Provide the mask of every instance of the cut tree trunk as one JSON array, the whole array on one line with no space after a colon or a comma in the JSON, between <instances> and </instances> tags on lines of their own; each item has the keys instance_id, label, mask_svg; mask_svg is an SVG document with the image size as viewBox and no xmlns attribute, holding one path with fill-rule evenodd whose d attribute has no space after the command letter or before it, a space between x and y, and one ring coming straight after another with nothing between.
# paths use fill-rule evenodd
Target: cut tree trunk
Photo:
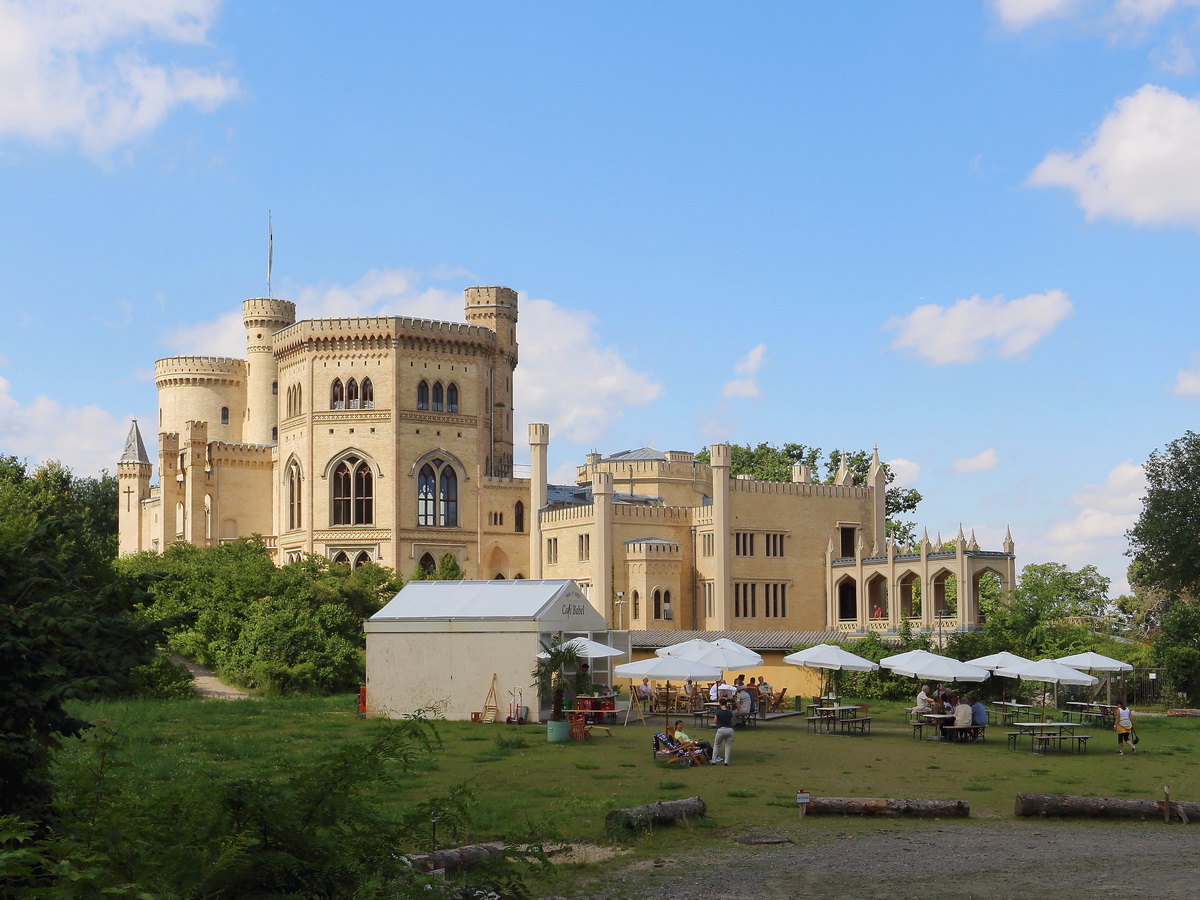
<instances>
[{"instance_id":1,"label":"cut tree trunk","mask_svg":"<svg viewBox=\"0 0 1200 900\"><path fill-rule=\"evenodd\" d=\"M503 850L503 845L498 843L471 845L458 848L435 851L427 854L412 854L407 856L408 861L417 871L426 872L441 869L453 871L469 867L480 862L499 856Z\"/></svg>"},{"instance_id":2,"label":"cut tree trunk","mask_svg":"<svg viewBox=\"0 0 1200 900\"><path fill-rule=\"evenodd\" d=\"M894 817L901 816L924 817L967 817L970 813L969 801L941 800L862 798L812 798L805 809L806 814L883 816Z\"/></svg>"},{"instance_id":3,"label":"cut tree trunk","mask_svg":"<svg viewBox=\"0 0 1200 900\"><path fill-rule=\"evenodd\" d=\"M680 800L658 802L643 806L613 810L606 817L606 827L610 830L626 830L641 831L653 826L671 824L681 819L703 817L706 813L706 803L699 796Z\"/></svg>"},{"instance_id":4,"label":"cut tree trunk","mask_svg":"<svg viewBox=\"0 0 1200 900\"><path fill-rule=\"evenodd\" d=\"M1162 820L1164 815L1163 800L1122 799L1100 798L1022 792L1016 795L1015 812L1017 816L1079 816L1109 818L1129 818ZM1172 801L1170 805L1171 817L1185 823L1200 816L1200 803Z\"/></svg>"}]
</instances>

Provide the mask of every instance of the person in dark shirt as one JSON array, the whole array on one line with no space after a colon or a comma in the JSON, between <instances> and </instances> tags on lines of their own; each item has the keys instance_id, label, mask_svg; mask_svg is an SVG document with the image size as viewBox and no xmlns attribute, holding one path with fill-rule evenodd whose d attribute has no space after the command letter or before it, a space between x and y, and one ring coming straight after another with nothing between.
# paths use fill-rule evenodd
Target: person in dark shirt
<instances>
[{"instance_id":1,"label":"person in dark shirt","mask_svg":"<svg viewBox=\"0 0 1200 900\"><path fill-rule=\"evenodd\" d=\"M722 763L728 765L731 754L734 735L734 711L729 702L721 699L719 707L715 715L716 732L714 742L714 754L712 758L712 764Z\"/></svg>"}]
</instances>

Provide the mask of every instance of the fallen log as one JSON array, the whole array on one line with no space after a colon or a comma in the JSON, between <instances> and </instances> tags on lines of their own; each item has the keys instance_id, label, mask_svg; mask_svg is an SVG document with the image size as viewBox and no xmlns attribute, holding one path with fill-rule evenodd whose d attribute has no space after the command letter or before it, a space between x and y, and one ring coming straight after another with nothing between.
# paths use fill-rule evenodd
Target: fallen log
<instances>
[{"instance_id":1,"label":"fallen log","mask_svg":"<svg viewBox=\"0 0 1200 900\"><path fill-rule=\"evenodd\" d=\"M840 815L938 817L967 817L970 813L969 801L943 800L860 798L813 798L807 803L805 811L807 815L819 814Z\"/></svg>"},{"instance_id":2,"label":"fallen log","mask_svg":"<svg viewBox=\"0 0 1200 900\"><path fill-rule=\"evenodd\" d=\"M1016 795L1015 810L1016 816L1072 816L1109 818L1164 819L1163 801L1157 800L1101 798L1020 792ZM1200 802L1172 801L1170 805L1170 817L1186 824L1195 818L1200 818Z\"/></svg>"},{"instance_id":3,"label":"fallen log","mask_svg":"<svg viewBox=\"0 0 1200 900\"><path fill-rule=\"evenodd\" d=\"M685 799L673 801L662 801L642 806L614 810L607 814L605 822L608 829L612 831L628 830L641 831L653 826L671 824L681 819L703 817L706 813L706 803L699 796Z\"/></svg>"},{"instance_id":4,"label":"fallen log","mask_svg":"<svg viewBox=\"0 0 1200 900\"><path fill-rule=\"evenodd\" d=\"M499 856L503 851L503 845L499 843L489 843L442 850L424 854L410 854L405 858L417 871L426 872L442 869L449 871L456 871Z\"/></svg>"}]
</instances>

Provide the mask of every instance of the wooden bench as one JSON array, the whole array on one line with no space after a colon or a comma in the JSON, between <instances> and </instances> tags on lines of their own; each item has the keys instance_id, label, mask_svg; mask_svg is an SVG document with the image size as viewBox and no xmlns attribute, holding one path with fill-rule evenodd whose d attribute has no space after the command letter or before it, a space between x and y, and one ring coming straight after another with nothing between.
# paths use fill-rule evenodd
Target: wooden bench
<instances>
[{"instance_id":1,"label":"wooden bench","mask_svg":"<svg viewBox=\"0 0 1200 900\"><path fill-rule=\"evenodd\" d=\"M923 739L923 729L929 723L922 721L911 720L908 723L912 730L912 739L915 740Z\"/></svg>"},{"instance_id":2,"label":"wooden bench","mask_svg":"<svg viewBox=\"0 0 1200 900\"><path fill-rule=\"evenodd\" d=\"M1016 749L1017 742L1024 733L1018 731L1014 732L1006 732L1006 736L1010 749Z\"/></svg>"},{"instance_id":3,"label":"wooden bench","mask_svg":"<svg viewBox=\"0 0 1200 900\"><path fill-rule=\"evenodd\" d=\"M1091 735L1076 735L1071 737L1076 743L1076 748L1078 752L1086 752L1087 742L1091 739Z\"/></svg>"},{"instance_id":4,"label":"wooden bench","mask_svg":"<svg viewBox=\"0 0 1200 900\"><path fill-rule=\"evenodd\" d=\"M817 734L823 727L827 727L829 722L832 721L832 716L817 715L805 717L809 727Z\"/></svg>"},{"instance_id":5,"label":"wooden bench","mask_svg":"<svg viewBox=\"0 0 1200 900\"><path fill-rule=\"evenodd\" d=\"M1064 743L1076 742L1077 736L1070 734L1038 734L1034 736L1035 750L1044 751L1048 750L1052 746L1054 746L1061 751Z\"/></svg>"},{"instance_id":6,"label":"wooden bench","mask_svg":"<svg viewBox=\"0 0 1200 900\"><path fill-rule=\"evenodd\" d=\"M962 737L969 735L972 741L981 740L985 740L986 725L970 725L962 726L948 725L944 727L944 731Z\"/></svg>"},{"instance_id":7,"label":"wooden bench","mask_svg":"<svg viewBox=\"0 0 1200 900\"><path fill-rule=\"evenodd\" d=\"M872 719L869 716L865 717L858 717L838 719L838 728L844 733L851 733L855 731L865 734L870 732Z\"/></svg>"}]
</instances>

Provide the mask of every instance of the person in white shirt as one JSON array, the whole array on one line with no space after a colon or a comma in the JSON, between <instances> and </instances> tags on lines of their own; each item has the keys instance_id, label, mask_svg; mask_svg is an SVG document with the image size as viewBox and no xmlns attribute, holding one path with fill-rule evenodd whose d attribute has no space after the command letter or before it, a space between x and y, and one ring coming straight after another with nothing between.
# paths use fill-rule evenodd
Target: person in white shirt
<instances>
[{"instance_id":1,"label":"person in white shirt","mask_svg":"<svg viewBox=\"0 0 1200 900\"><path fill-rule=\"evenodd\" d=\"M932 703L929 694L929 685L924 685L916 698L916 705L913 711L914 714L919 715L930 712L932 708Z\"/></svg>"}]
</instances>

